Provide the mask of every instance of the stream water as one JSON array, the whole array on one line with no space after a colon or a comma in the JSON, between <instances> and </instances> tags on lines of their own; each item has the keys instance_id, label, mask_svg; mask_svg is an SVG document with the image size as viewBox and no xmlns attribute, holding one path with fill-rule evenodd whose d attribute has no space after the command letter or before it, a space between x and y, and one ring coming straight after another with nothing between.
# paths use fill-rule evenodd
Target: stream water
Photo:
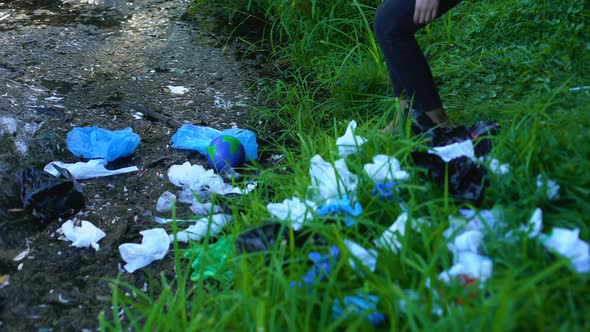
<instances>
[{"instance_id":1,"label":"stream water","mask_svg":"<svg viewBox=\"0 0 590 332\"><path fill-rule=\"evenodd\" d=\"M137 103L180 122L209 126L219 129L246 126L249 118L247 103L254 99L250 90L259 65L255 59L241 59L213 45L227 37L212 30L205 17L202 26L180 20L190 2L185 0L0 0L0 182L0 321L0 327L11 332L42 329L75 331L97 329L99 311L110 311L111 295L108 279L118 277L121 259L117 248L123 242L141 242L140 230L159 226L148 216L160 194L172 187L165 175L169 164L187 161L205 163L204 158L196 154L171 149L168 144L175 129L160 122L136 118L128 103ZM87 205L80 215L108 234L100 243L100 250L73 248L69 242L59 240L56 231L62 224L58 221L43 223L23 211L15 176L17 169L31 166L40 168L52 161L76 162L65 146L65 135L73 128L95 125L113 130L131 127L143 138L132 161L141 171L131 174L82 181ZM160 274L174 276L171 253L145 270L156 276ZM145 271L122 275L122 279L142 288L146 281ZM185 94L174 93L175 87L184 87ZM164 156L170 156L161 163L152 163Z\"/></svg>"}]
</instances>

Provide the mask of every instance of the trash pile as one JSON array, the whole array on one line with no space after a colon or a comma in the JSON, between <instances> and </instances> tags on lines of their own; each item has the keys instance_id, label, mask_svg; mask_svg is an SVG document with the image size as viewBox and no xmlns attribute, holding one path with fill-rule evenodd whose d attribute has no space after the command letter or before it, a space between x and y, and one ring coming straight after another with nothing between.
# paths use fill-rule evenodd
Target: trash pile
<instances>
[{"instance_id":1,"label":"trash pile","mask_svg":"<svg viewBox=\"0 0 590 332\"><path fill-rule=\"evenodd\" d=\"M170 140L173 148L197 151L207 158L210 168L187 162L181 165L172 165L167 172L168 180L178 188L178 192L164 191L157 201L154 223L164 225L174 222L189 226L169 235L163 226L143 230L141 243L126 243L119 246L120 255L126 263L121 271L132 273L166 256L173 241L194 243L185 253L194 271L190 278L196 280L212 278L224 284L231 284L234 278L233 261L238 255L272 250L285 243L298 247L311 243L317 250L308 254L309 268L300 278L291 281L291 287L309 291L326 279L343 257L348 258L347 264L363 278L377 268L379 253L388 252L397 255L403 251L407 231L417 232L434 226L428 218L414 218L404 199L404 184L422 173L403 170L396 157L380 154L372 156L372 162L363 165L362 174L355 174L348 169L345 158L357 154L369 140L355 133L357 123L351 120L344 135L335 141L340 158L330 163L317 154L310 159L310 184L304 197L293 196L280 202L270 202L266 207L273 219L238 235L220 235L224 227L233 221L233 215L213 200L219 195L246 195L257 187L255 183L236 182L242 176L235 170L245 163L256 161L258 157L256 138L253 132L243 129L218 130L192 125L182 125ZM84 193L77 181L138 171L135 165L114 169L107 167L110 162L131 156L141 140L130 128L117 131L89 127L73 129L67 136L67 146L74 156L82 160L75 163L51 162L42 170L27 168L17 173L23 204L35 215L46 220L61 218L68 220L60 228L61 238L72 242L72 246L100 248L98 242L107 235L87 221L75 217L85 204ZM579 238L579 230L555 228L547 233L542 233L542 211L537 207L530 219L518 229L510 229L503 219L503 207L497 206L490 210L461 208L458 215L448 216L448 227L443 234L448 249L453 258L451 267L440 272L436 281L428 280L426 285L433 293L432 314L442 315L446 309L436 300L444 297L444 288L435 285L461 285L465 287L485 289L485 282L493 278L494 261L486 247L489 239L510 244L525 238L538 241L549 250L570 260L572 268L579 273L590 273L590 245ZM460 127L449 130L435 130L427 132L427 150L411 152L411 161L437 185L466 206L481 206L490 181L489 172L501 175L510 172L510 166L487 156L492 149L491 137L497 128L497 124L479 123L471 128ZM382 201L398 205L402 212L388 229L372 241L373 248L366 248L345 237L338 245L306 229L316 223L331 223L339 227L358 229L363 210L359 195L359 177L370 179L372 195ZM382 324L387 316L377 310L380 298L361 289L333 301L333 318L364 317L374 325ZM559 184L539 174L536 185L550 200L559 198ZM406 289L398 302L402 310L411 302L422 306L415 290ZM181 204L189 205L192 214L186 218L175 215L175 208ZM456 304L461 306L462 300L458 297Z\"/></svg>"}]
</instances>

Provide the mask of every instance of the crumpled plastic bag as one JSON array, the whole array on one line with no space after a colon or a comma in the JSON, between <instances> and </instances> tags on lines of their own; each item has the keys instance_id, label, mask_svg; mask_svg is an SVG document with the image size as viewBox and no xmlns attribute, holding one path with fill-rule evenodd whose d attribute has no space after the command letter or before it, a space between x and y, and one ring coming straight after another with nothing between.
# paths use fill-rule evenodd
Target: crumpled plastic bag
<instances>
[{"instance_id":1,"label":"crumpled plastic bag","mask_svg":"<svg viewBox=\"0 0 590 332\"><path fill-rule=\"evenodd\" d=\"M25 208L33 212L32 214L45 220L57 219L59 217L71 217L78 213L85 205L85 199L82 188L67 170L55 165L56 170L60 173L61 177L54 176L49 173L31 167L20 170L16 172L16 179L21 189L21 199Z\"/></svg>"},{"instance_id":2,"label":"crumpled plastic bag","mask_svg":"<svg viewBox=\"0 0 590 332\"><path fill-rule=\"evenodd\" d=\"M168 171L168 175L170 182L177 186L184 188L178 198L179 202L192 204L197 199L195 195L202 200L207 200L211 198L212 194L217 194L224 195L232 193L239 194L247 194L251 191L248 188L244 189L238 188L224 182L223 178L217 174L212 170L205 170L205 168L196 164L191 166L190 162L186 162L181 165L172 165Z\"/></svg>"},{"instance_id":3,"label":"crumpled plastic bag","mask_svg":"<svg viewBox=\"0 0 590 332\"><path fill-rule=\"evenodd\" d=\"M444 190L445 182L445 170L448 166L449 191L452 196L459 199L463 199L472 202L475 206L480 205L483 201L485 193L485 188L489 185L489 181L486 169L482 166L477 164L465 156L453 159L446 164L440 157L432 154L421 152L413 152L411 155L417 166L428 170L429 176L437 183L440 188Z\"/></svg>"},{"instance_id":4,"label":"crumpled plastic bag","mask_svg":"<svg viewBox=\"0 0 590 332\"><path fill-rule=\"evenodd\" d=\"M196 281L208 279L212 279L217 280L226 285L232 282L234 277L232 269L232 258L235 257L235 251L234 238L230 236L224 236L214 243L193 246L185 252L184 257L193 260L191 265L193 272L191 275L191 280Z\"/></svg>"},{"instance_id":5,"label":"crumpled plastic bag","mask_svg":"<svg viewBox=\"0 0 590 332\"><path fill-rule=\"evenodd\" d=\"M377 264L378 252L374 249L367 249L353 241L344 238L344 244L349 251L352 256L353 256L364 265L366 266L369 271L374 272ZM350 258L349 263L353 269L357 268L356 262L354 258Z\"/></svg>"},{"instance_id":6,"label":"crumpled plastic bag","mask_svg":"<svg viewBox=\"0 0 590 332\"><path fill-rule=\"evenodd\" d=\"M335 199L331 200L327 203L317 209L317 215L322 216L342 214L345 216L345 221L344 219L345 226L349 227L354 224L354 217L357 217L361 215L363 210L361 205L358 201L353 204L351 202L346 195L340 199Z\"/></svg>"},{"instance_id":7,"label":"crumpled plastic bag","mask_svg":"<svg viewBox=\"0 0 590 332\"><path fill-rule=\"evenodd\" d=\"M379 238L374 240L375 245L379 248L387 248L392 252L397 254L402 247L402 245L399 239L404 238L406 230L406 225L408 221L408 215L405 211L404 213L400 214L395 221ZM410 227L414 230L418 230L421 225L427 223L424 219L420 218L410 220L411 223Z\"/></svg>"},{"instance_id":8,"label":"crumpled plastic bag","mask_svg":"<svg viewBox=\"0 0 590 332\"><path fill-rule=\"evenodd\" d=\"M82 220L80 222L80 226L76 225L75 220L69 220L62 224L60 229L64 236L63 240L67 240L73 242L71 245L72 246L80 248L85 248L90 246L97 251L99 250L99 246L98 242L107 235L101 230L88 221Z\"/></svg>"},{"instance_id":9,"label":"crumpled plastic bag","mask_svg":"<svg viewBox=\"0 0 590 332\"><path fill-rule=\"evenodd\" d=\"M313 252L309 254L308 258L313 262L313 266L311 268L304 276L301 281L292 281L290 286L301 288L305 286L314 286L317 282L325 280L332 271L339 258L339 248L333 245L330 249L330 253L323 255L317 252Z\"/></svg>"},{"instance_id":10,"label":"crumpled plastic bag","mask_svg":"<svg viewBox=\"0 0 590 332\"><path fill-rule=\"evenodd\" d=\"M93 126L94 127L73 128L67 135L66 140L67 148L76 156L80 158L93 159L97 158L104 159L110 162L121 157L126 157L132 154L140 142L140 138L130 127L120 130L113 131Z\"/></svg>"},{"instance_id":11,"label":"crumpled plastic bag","mask_svg":"<svg viewBox=\"0 0 590 332\"><path fill-rule=\"evenodd\" d=\"M59 171L53 166L55 165L68 170L75 179L81 180L116 175L134 172L140 170L135 166L125 167L120 169L110 170L105 167L108 163L106 159L93 159L86 162L68 163L64 163L60 161L54 161L46 165L43 170L55 176L59 176Z\"/></svg>"},{"instance_id":12,"label":"crumpled plastic bag","mask_svg":"<svg viewBox=\"0 0 590 332\"><path fill-rule=\"evenodd\" d=\"M364 165L364 170L376 183L383 182L387 182L397 180L397 181L406 180L409 178L409 173L405 171L401 170L400 164L398 160L394 157L380 154L373 157L373 163L368 163Z\"/></svg>"},{"instance_id":13,"label":"crumpled plastic bag","mask_svg":"<svg viewBox=\"0 0 590 332\"><path fill-rule=\"evenodd\" d=\"M560 198L559 192L560 187L557 183L557 182L542 175L543 174L538 174L538 175L536 179L536 183L538 190L544 190L548 199L552 201Z\"/></svg>"},{"instance_id":14,"label":"crumpled plastic bag","mask_svg":"<svg viewBox=\"0 0 590 332\"><path fill-rule=\"evenodd\" d=\"M379 301L378 296L366 294L362 292L358 292L353 296L345 296L343 300L335 299L332 309L333 313L333 318L336 320L344 317L357 316L365 316L370 323L376 326L379 325L385 321L385 315L377 311L377 305Z\"/></svg>"},{"instance_id":15,"label":"crumpled plastic bag","mask_svg":"<svg viewBox=\"0 0 590 332\"><path fill-rule=\"evenodd\" d=\"M440 157L443 161L448 162L456 158L462 157L464 156L472 160L475 160L475 155L473 143L471 140L466 140L461 142L455 143L449 145L437 147L433 147L428 153L434 154Z\"/></svg>"},{"instance_id":16,"label":"crumpled plastic bag","mask_svg":"<svg viewBox=\"0 0 590 332\"><path fill-rule=\"evenodd\" d=\"M171 211L176 202L177 198L174 194L168 191L166 191L158 198L156 206L156 211L160 212L164 212Z\"/></svg>"},{"instance_id":17,"label":"crumpled plastic bag","mask_svg":"<svg viewBox=\"0 0 590 332\"><path fill-rule=\"evenodd\" d=\"M350 155L355 154L360 149L363 144L367 142L367 139L363 137L358 135L354 135L354 130L356 129L357 125L356 121L352 120L348 125L345 134L337 139L336 143L339 153L340 157L346 157Z\"/></svg>"},{"instance_id":18,"label":"crumpled plastic bag","mask_svg":"<svg viewBox=\"0 0 590 332\"><path fill-rule=\"evenodd\" d=\"M246 154L246 161L252 161L257 160L257 150L258 146L255 134L251 131L246 129L232 128L221 131L208 127L192 125L193 124L183 124L171 138L171 146L178 149L195 150L204 155L208 155L206 149L214 139L220 136L225 135L233 136L240 141L244 147Z\"/></svg>"},{"instance_id":19,"label":"crumpled plastic bag","mask_svg":"<svg viewBox=\"0 0 590 332\"><path fill-rule=\"evenodd\" d=\"M484 282L491 277L493 270L493 262L490 258L471 252L466 251L464 252L460 252L455 258L455 264L448 270L440 273L438 279L449 284L454 278L465 276Z\"/></svg>"},{"instance_id":20,"label":"crumpled plastic bag","mask_svg":"<svg viewBox=\"0 0 590 332\"><path fill-rule=\"evenodd\" d=\"M272 248L279 243L287 243L291 240L289 227L280 222L271 222L249 229L238 236L237 241L238 253L248 253L266 251ZM297 231L294 230L294 244L297 248L306 245L304 244L323 246L327 245L326 239L318 235L309 232Z\"/></svg>"},{"instance_id":21,"label":"crumpled plastic bag","mask_svg":"<svg viewBox=\"0 0 590 332\"><path fill-rule=\"evenodd\" d=\"M541 235L541 243L548 249L570 260L570 263L578 273L590 273L590 245L579 238L579 229L574 229L572 230L555 227L549 235Z\"/></svg>"},{"instance_id":22,"label":"crumpled plastic bag","mask_svg":"<svg viewBox=\"0 0 590 332\"><path fill-rule=\"evenodd\" d=\"M123 260L128 264L124 264L124 269L130 273L135 271L148 265L152 262L163 258L169 250L170 242L168 235L163 228L155 228L142 231L140 233L143 237L141 244L131 243L126 243L119 246L119 251Z\"/></svg>"},{"instance_id":23,"label":"crumpled plastic bag","mask_svg":"<svg viewBox=\"0 0 590 332\"><path fill-rule=\"evenodd\" d=\"M195 241L199 241L203 239L207 236L207 232L209 231L209 236L215 235L219 233L227 223L233 221L233 217L231 215L223 214L212 215L211 218L207 217L195 221L195 224L190 226L184 230L177 232L176 237L177 241L186 243L190 240ZM174 235L172 234L168 236L170 237L170 241L174 241Z\"/></svg>"},{"instance_id":24,"label":"crumpled plastic bag","mask_svg":"<svg viewBox=\"0 0 590 332\"><path fill-rule=\"evenodd\" d=\"M340 159L335 161L334 165L327 162L318 154L311 158L310 173L312 183L309 188L309 191L314 193L312 200L316 202L325 202L331 199L338 199L347 194L351 201L356 201L356 192L358 184L358 176L350 172L347 167L344 159Z\"/></svg>"},{"instance_id":25,"label":"crumpled plastic bag","mask_svg":"<svg viewBox=\"0 0 590 332\"><path fill-rule=\"evenodd\" d=\"M316 204L311 201L301 201L297 196L290 199L286 199L281 203L269 203L267 206L268 211L275 217L282 221L290 221L291 225L294 230L300 230L305 222L313 220L313 213L317 208Z\"/></svg>"}]
</instances>

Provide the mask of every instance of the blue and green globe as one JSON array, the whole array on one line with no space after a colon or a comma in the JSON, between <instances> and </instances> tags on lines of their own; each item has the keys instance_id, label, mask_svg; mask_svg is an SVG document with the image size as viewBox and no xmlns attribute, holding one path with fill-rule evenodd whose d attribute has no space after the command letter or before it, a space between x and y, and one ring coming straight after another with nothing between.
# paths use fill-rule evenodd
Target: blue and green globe
<instances>
[{"instance_id":1,"label":"blue and green globe","mask_svg":"<svg viewBox=\"0 0 590 332\"><path fill-rule=\"evenodd\" d=\"M234 167L239 167L243 165L245 161L245 151L244 147L238 139L232 136L223 135L214 139L207 148L207 159L212 168L218 171L220 171L229 166Z\"/></svg>"}]
</instances>

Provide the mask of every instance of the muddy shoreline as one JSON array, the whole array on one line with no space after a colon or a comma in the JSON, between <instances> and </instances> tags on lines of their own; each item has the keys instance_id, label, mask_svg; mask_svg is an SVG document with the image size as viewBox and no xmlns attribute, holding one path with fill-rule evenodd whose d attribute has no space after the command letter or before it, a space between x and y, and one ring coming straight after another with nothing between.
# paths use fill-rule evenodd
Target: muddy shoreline
<instances>
[{"instance_id":1,"label":"muddy shoreline","mask_svg":"<svg viewBox=\"0 0 590 332\"><path fill-rule=\"evenodd\" d=\"M95 330L98 326L98 315L102 310L110 314L111 296L109 281L118 276L121 259L118 250L119 244L142 241L139 231L159 226L151 218L158 198L165 190L178 190L167 180L166 171L171 164L187 161L206 165L206 159L196 153L171 149L168 142L176 129L164 123L136 118L129 103L137 103L180 122L209 126L217 129L250 127L249 103L254 101L253 84L261 64L257 59L245 59L214 45L226 37L211 30L215 23L203 24L203 29L180 19L191 2L158 0L134 1L108 0L28 0L0 2L0 151L0 178L4 185L0 193L0 275L7 279L0 290L0 321L4 330L15 331L47 329L57 331ZM132 161L141 171L129 174L81 181L88 204L79 217L92 223L108 234L100 243L100 250L76 248L58 238L59 221L41 223L22 209L14 174L20 168L31 166L39 168L54 160L69 162L77 161L65 146L65 137L72 128L94 125L114 130L131 127L142 139ZM170 278L175 276L171 252L164 259L132 274L124 273L122 279L141 288L145 287L149 274L157 277L162 273ZM183 94L174 94L170 87L181 86L189 90ZM170 157L155 164L163 156Z\"/></svg>"}]
</instances>

